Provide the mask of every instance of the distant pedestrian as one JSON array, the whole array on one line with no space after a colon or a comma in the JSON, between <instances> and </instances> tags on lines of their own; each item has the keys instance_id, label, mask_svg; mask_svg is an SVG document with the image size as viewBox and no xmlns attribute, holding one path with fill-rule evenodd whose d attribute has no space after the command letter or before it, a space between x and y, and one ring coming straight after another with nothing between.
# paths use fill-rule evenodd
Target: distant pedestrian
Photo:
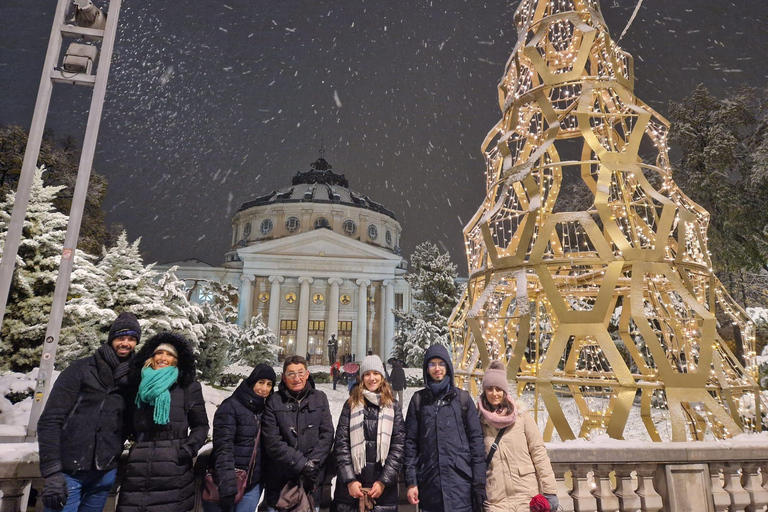
<instances>
[{"instance_id":1,"label":"distant pedestrian","mask_svg":"<svg viewBox=\"0 0 768 512\"><path fill-rule=\"evenodd\" d=\"M372 355L365 358L361 364L362 384L354 389L348 401L344 404L338 424L335 441L337 480L334 503L337 512L355 512L365 509L363 501L375 503L371 512L396 512L398 508L398 480L404 457L405 428L400 404L394 400L391 388L384 378L384 367L378 356Z\"/></svg>"},{"instance_id":2,"label":"distant pedestrian","mask_svg":"<svg viewBox=\"0 0 768 512\"><path fill-rule=\"evenodd\" d=\"M398 401L402 406L403 402L403 392L407 385L406 378L402 363L399 359L394 359L392 362L392 370L390 376L391 386L397 398Z\"/></svg>"},{"instance_id":3,"label":"distant pedestrian","mask_svg":"<svg viewBox=\"0 0 768 512\"><path fill-rule=\"evenodd\" d=\"M141 337L141 327L135 315L124 311L112 324L106 342L92 355L76 361L63 370L54 384L38 424L40 471L45 480L41 498L46 512L61 510L72 512L80 510L102 510L107 500L109 491L114 481L127 434L124 418L126 407L132 399L128 387L128 375L135 348Z\"/></svg>"},{"instance_id":4,"label":"distant pedestrian","mask_svg":"<svg viewBox=\"0 0 768 512\"><path fill-rule=\"evenodd\" d=\"M337 390L337 383L340 377L341 371L341 365L339 361L334 361L331 367L331 374L333 381L333 390Z\"/></svg>"},{"instance_id":5,"label":"distant pedestrian","mask_svg":"<svg viewBox=\"0 0 768 512\"><path fill-rule=\"evenodd\" d=\"M195 360L191 344L179 334L164 332L156 335L145 343L132 364L132 378L139 382L133 414L133 427L135 440L128 457L118 499L117 512L191 512L195 504L195 486L193 470L193 459L206 441L209 427L201 385L196 379Z\"/></svg>"},{"instance_id":6,"label":"distant pedestrian","mask_svg":"<svg viewBox=\"0 0 768 512\"><path fill-rule=\"evenodd\" d=\"M486 499L486 469L482 430L477 410L468 392L453 385L454 373L450 357L446 348L441 345L432 345L425 353L423 368L425 388L415 393L410 403L406 420L406 436L405 480L408 487L407 498L412 505L418 505L422 511L435 512L483 512Z\"/></svg>"},{"instance_id":7,"label":"distant pedestrian","mask_svg":"<svg viewBox=\"0 0 768 512\"><path fill-rule=\"evenodd\" d=\"M542 437L534 420L528 413L518 408L509 391L506 369L502 361L492 361L483 378L483 392L478 402L484 437L484 443L489 457L487 491L489 512L528 512L531 499L539 494L543 495L552 511L558 510L558 504L556 481Z\"/></svg>"},{"instance_id":8,"label":"distant pedestrian","mask_svg":"<svg viewBox=\"0 0 768 512\"><path fill-rule=\"evenodd\" d=\"M349 394L351 395L353 390L358 384L358 371L353 372L344 372L347 380L347 385Z\"/></svg>"}]
</instances>

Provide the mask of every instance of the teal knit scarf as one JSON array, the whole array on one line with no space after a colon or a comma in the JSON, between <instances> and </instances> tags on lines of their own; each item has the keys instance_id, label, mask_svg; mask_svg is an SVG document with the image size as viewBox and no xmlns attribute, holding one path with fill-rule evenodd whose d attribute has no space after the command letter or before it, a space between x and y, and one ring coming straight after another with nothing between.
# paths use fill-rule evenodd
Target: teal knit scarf
<instances>
[{"instance_id":1,"label":"teal knit scarf","mask_svg":"<svg viewBox=\"0 0 768 512\"><path fill-rule=\"evenodd\" d=\"M177 380L178 376L178 368L174 366L169 366L155 370L148 366L143 369L141 373L141 380L135 402L138 409L142 402L154 406L154 423L163 425L168 424L169 420L170 406L171 399L169 389Z\"/></svg>"}]
</instances>

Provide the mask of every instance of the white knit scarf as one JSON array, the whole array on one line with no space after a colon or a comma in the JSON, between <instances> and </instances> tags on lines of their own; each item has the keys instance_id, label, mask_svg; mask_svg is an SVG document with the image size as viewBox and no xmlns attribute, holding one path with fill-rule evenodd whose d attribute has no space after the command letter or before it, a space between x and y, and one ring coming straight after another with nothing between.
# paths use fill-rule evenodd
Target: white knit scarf
<instances>
[{"instance_id":1,"label":"white knit scarf","mask_svg":"<svg viewBox=\"0 0 768 512\"><path fill-rule=\"evenodd\" d=\"M383 407L380 406L380 393L363 390L363 396L370 402L378 407L377 438L377 454L376 462L384 462L388 456L394 421L394 410L391 404ZM351 407L349 428L352 463L355 475L361 474L366 462L365 438L363 421L364 417L364 404L359 404Z\"/></svg>"}]
</instances>

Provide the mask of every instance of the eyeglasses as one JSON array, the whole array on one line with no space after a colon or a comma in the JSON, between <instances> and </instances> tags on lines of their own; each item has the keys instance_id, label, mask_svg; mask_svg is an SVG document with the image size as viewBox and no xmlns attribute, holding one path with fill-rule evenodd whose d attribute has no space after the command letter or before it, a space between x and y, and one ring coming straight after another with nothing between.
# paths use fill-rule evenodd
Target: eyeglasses
<instances>
[{"instance_id":1,"label":"eyeglasses","mask_svg":"<svg viewBox=\"0 0 768 512\"><path fill-rule=\"evenodd\" d=\"M428 365L429 368L437 368L435 367L443 368L443 369L447 367L446 363L441 361L442 362L429 362Z\"/></svg>"},{"instance_id":2,"label":"eyeglasses","mask_svg":"<svg viewBox=\"0 0 768 512\"><path fill-rule=\"evenodd\" d=\"M300 379L304 377L304 375L308 372L302 371L298 372L293 372L287 373L285 374L288 379L294 379L298 378Z\"/></svg>"}]
</instances>

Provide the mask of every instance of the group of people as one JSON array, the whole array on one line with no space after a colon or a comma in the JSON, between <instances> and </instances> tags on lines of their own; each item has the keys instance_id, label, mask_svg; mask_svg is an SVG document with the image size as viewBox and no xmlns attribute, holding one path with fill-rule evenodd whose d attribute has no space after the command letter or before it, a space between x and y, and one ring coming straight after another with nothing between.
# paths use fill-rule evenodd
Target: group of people
<instances>
[{"instance_id":1,"label":"group of people","mask_svg":"<svg viewBox=\"0 0 768 512\"><path fill-rule=\"evenodd\" d=\"M360 363L360 381L348 397L334 430L327 396L316 388L303 356L287 356L279 382L272 367L260 363L219 407L214 416L210 470L217 497L203 503L205 512L255 512L262 493L270 511L315 509L313 497L330 470L337 475L332 511L345 512L364 510L394 512L399 508L398 480L403 473L409 502L427 512L527 512L532 498L541 493L552 511L557 508L555 480L543 442L533 419L517 406L509 391L504 364L495 361L485 373L481 398L475 403L467 392L455 386L451 359L445 347L435 345L426 350L423 367L425 388L413 394L405 419L380 357L370 354ZM75 362L60 374L39 422L40 468L45 481L41 497L46 511L101 511L106 502L127 437L134 439L124 470L117 506L118 512L188 512L195 506L192 461L206 440L209 428L200 384L195 380L195 362L191 346L183 337L169 333L155 335L134 354L142 333L136 316L124 313L113 323L107 342L92 356Z\"/></svg>"}]
</instances>

